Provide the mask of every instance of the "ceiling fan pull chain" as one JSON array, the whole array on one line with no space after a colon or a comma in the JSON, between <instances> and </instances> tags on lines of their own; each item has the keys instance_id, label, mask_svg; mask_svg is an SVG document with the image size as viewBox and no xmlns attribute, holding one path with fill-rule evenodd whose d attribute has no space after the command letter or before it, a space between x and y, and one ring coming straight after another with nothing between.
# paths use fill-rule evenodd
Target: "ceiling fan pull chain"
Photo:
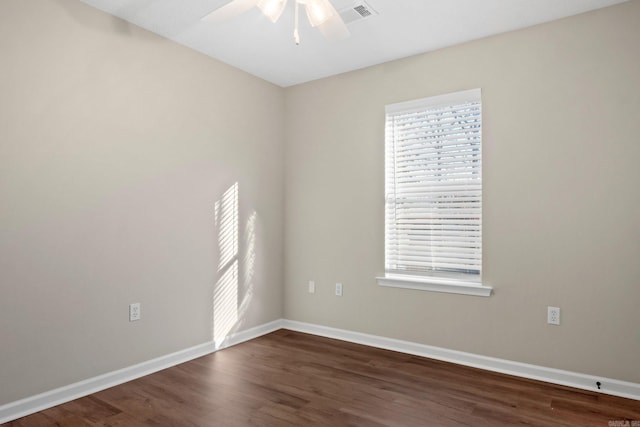
<instances>
[{"instance_id":1,"label":"ceiling fan pull chain","mask_svg":"<svg viewBox=\"0 0 640 427\"><path fill-rule=\"evenodd\" d=\"M298 0L295 0L295 4L294 25L294 33L293 33L295 44L298 45L300 44L299 27L299 4Z\"/></svg>"}]
</instances>

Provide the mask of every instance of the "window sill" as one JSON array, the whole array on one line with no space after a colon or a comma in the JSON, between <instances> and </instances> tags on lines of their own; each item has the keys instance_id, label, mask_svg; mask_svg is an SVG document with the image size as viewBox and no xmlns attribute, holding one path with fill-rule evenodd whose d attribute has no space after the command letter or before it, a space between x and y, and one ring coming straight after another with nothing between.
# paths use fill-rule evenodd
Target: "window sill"
<instances>
[{"instance_id":1,"label":"window sill","mask_svg":"<svg viewBox=\"0 0 640 427\"><path fill-rule=\"evenodd\" d=\"M487 297L492 294L492 287L484 286L480 283L476 283L465 281L450 279L402 276L387 276L385 277L377 277L376 280L380 286L401 288L458 294Z\"/></svg>"}]
</instances>

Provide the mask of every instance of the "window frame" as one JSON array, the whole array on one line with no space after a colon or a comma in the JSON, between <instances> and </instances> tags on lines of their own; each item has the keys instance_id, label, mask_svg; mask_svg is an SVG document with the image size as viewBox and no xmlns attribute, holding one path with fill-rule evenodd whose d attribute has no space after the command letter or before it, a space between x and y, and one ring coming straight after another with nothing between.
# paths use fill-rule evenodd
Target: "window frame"
<instances>
[{"instance_id":1,"label":"window frame","mask_svg":"<svg viewBox=\"0 0 640 427\"><path fill-rule=\"evenodd\" d=\"M375 278L380 286L393 287L478 296L491 296L493 287L483 285L481 272L482 256L482 243L480 245L480 265L477 273L451 272L442 272L434 268L429 272L426 265L423 271L408 271L406 274L388 270L388 229L388 213L389 175L389 150L393 153L394 159L397 153L395 144L395 137L391 142L388 128L390 119L397 116L414 112L433 112L439 108L475 103L480 103L480 150L482 146L482 103L481 88L440 95L385 106L385 234L384 238L385 260L385 275ZM398 175L393 173L392 180L395 186ZM482 222L480 221L480 242L482 242ZM482 174L482 159L479 170ZM482 191L481 189L480 204L482 199Z\"/></svg>"}]
</instances>

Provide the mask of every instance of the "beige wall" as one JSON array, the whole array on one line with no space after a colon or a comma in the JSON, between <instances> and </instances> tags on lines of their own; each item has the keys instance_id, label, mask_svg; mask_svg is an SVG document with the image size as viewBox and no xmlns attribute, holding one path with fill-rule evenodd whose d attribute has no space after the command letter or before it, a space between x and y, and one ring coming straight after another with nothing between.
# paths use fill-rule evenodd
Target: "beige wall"
<instances>
[{"instance_id":1,"label":"beige wall","mask_svg":"<svg viewBox=\"0 0 640 427\"><path fill-rule=\"evenodd\" d=\"M286 89L285 266L285 318L292 319L572 371L640 382L638 366L640 351L640 180L638 127L640 123L640 0L622 5ZM495 296L485 298L379 287L373 279L384 271L383 236L383 125L385 104L478 87L483 91L484 137L484 203L483 216L484 281L495 288ZM562 307L562 326L546 325L546 306ZM344 297L333 297L333 286L338 280L344 284ZM316 280L317 294L307 294L307 280Z\"/></svg>"},{"instance_id":2,"label":"beige wall","mask_svg":"<svg viewBox=\"0 0 640 427\"><path fill-rule=\"evenodd\" d=\"M234 328L244 329L282 317L283 243L283 130L284 90L118 20L73 0L3 0L0 4L0 405L8 402L212 340L213 332L213 289L222 274L217 271L219 252L214 205L236 181L239 189L238 241L239 270L237 298L242 305ZM142 302L142 321L128 323L128 303Z\"/></svg>"}]
</instances>

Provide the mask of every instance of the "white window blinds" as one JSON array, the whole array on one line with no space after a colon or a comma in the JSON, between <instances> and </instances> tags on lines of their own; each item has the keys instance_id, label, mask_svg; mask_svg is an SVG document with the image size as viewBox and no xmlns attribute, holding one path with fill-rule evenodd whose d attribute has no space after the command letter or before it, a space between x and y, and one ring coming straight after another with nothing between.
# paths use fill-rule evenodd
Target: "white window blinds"
<instances>
[{"instance_id":1,"label":"white window blinds","mask_svg":"<svg viewBox=\"0 0 640 427\"><path fill-rule=\"evenodd\" d=\"M386 166L385 268L387 275L392 274L462 278L479 282L482 262L481 251L481 223L482 201L481 160L482 122L480 89L451 94L386 106Z\"/></svg>"}]
</instances>

